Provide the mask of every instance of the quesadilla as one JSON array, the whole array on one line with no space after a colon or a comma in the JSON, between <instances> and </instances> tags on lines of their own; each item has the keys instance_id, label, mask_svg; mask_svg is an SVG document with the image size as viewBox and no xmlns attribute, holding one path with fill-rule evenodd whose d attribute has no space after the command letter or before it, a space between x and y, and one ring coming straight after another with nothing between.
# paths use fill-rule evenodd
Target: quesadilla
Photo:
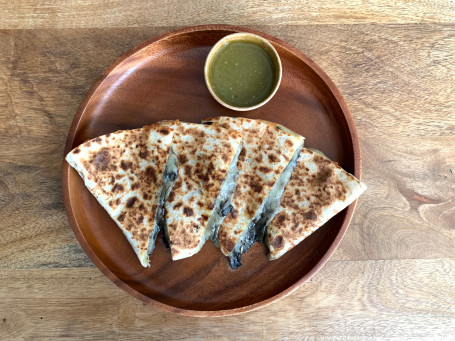
<instances>
[{"instance_id":1,"label":"quesadilla","mask_svg":"<svg viewBox=\"0 0 455 341\"><path fill-rule=\"evenodd\" d=\"M344 170L336 163L323 156L308 149L303 148L293 173L282 195L278 212L268 226L265 239L270 251L268 257L271 260L279 258L307 237L336 214L345 208L360 196L366 189L366 185Z\"/></svg>"},{"instance_id":2,"label":"quesadilla","mask_svg":"<svg viewBox=\"0 0 455 341\"><path fill-rule=\"evenodd\" d=\"M164 217L163 221L173 260L176 260L192 256L201 249L210 233L207 229L207 223L215 207L220 205L218 195L227 177L232 161L236 159L240 151L242 137L237 131L225 129L219 126L207 126L199 124L178 122L174 127L175 132L171 147L171 152L166 169L175 172L174 183L169 185L171 189L163 210Z\"/></svg>"},{"instance_id":3,"label":"quesadilla","mask_svg":"<svg viewBox=\"0 0 455 341\"><path fill-rule=\"evenodd\" d=\"M277 187L284 187L285 181L278 181L285 168L291 161L296 159L299 151L303 144L304 138L299 135L280 125L266 121L243 118L217 117L203 120L203 123L221 126L228 129L240 132L243 136L244 145L237 162L238 175L237 185L228 196L221 213L226 216L214 222L212 238L220 247L222 253L230 258L230 264L233 269L241 265L240 260L241 254L246 252L258 239L257 228L260 232L261 226L256 225L263 213L267 196L273 194L272 189L278 180ZM292 171L292 164L287 175Z\"/></svg>"},{"instance_id":4,"label":"quesadilla","mask_svg":"<svg viewBox=\"0 0 455 341\"><path fill-rule=\"evenodd\" d=\"M95 138L73 149L66 157L67 162L79 173L87 187L120 228L130 243L141 263L145 267L150 265L149 256L154 248L159 228L156 222L156 215L159 202L158 201L164 171L174 131L168 123L159 123L138 129L119 131Z\"/></svg>"}]
</instances>

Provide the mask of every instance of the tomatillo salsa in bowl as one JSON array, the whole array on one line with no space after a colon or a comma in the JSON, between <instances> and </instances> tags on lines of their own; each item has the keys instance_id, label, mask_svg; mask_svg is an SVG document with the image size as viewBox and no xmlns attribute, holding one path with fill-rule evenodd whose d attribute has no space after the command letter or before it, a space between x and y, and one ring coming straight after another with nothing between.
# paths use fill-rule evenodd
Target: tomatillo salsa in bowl
<instances>
[{"instance_id":1,"label":"tomatillo salsa in bowl","mask_svg":"<svg viewBox=\"0 0 455 341\"><path fill-rule=\"evenodd\" d=\"M214 45L207 57L204 70L205 81L212 96L221 104L228 108L239 111L253 110L267 103L277 91L281 81L282 69L280 58L274 47L265 39L257 35L249 33L234 33L223 38Z\"/></svg>"}]
</instances>

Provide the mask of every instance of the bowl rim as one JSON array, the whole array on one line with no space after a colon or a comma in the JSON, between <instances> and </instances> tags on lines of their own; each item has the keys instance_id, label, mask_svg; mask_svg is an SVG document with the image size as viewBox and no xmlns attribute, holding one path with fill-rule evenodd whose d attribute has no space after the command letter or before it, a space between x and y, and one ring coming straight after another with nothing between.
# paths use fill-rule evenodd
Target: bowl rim
<instances>
[{"instance_id":1,"label":"bowl rim","mask_svg":"<svg viewBox=\"0 0 455 341\"><path fill-rule=\"evenodd\" d=\"M272 44L268 40L257 34L246 32L237 32L235 33L229 34L220 39L211 49L208 54L204 66L204 76L206 85L210 93L215 100L222 105L232 110L239 111L248 111L256 109L264 105L271 100L278 90L280 86L282 78L282 65L280 57L278 53ZM232 105L222 100L215 92L209 80L209 72L213 59L225 42L240 41L245 40L245 37L251 37L260 41L265 44L269 48L273 55L272 56L278 67L278 79L275 80L275 84L272 92L262 101L252 106L246 107L241 107Z\"/></svg>"},{"instance_id":2,"label":"bowl rim","mask_svg":"<svg viewBox=\"0 0 455 341\"><path fill-rule=\"evenodd\" d=\"M323 80L338 103L344 115L352 142L354 165L353 175L360 180L362 167L360 144L353 117L340 91L324 71L312 60L302 52L293 46L275 37L259 31L242 26L221 24L211 24L186 27L170 31L153 37L142 42L125 53L109 66L93 84L85 96L78 108L71 124L65 146L62 164L62 189L65 209L71 226L80 244L93 263L104 275L125 292L147 304L168 312L187 316L200 317L218 317L234 315L261 308L289 295L295 291L311 278L325 265L340 243L353 216L357 200L347 207L344 221L334 240L326 252L310 271L288 288L273 296L259 302L241 307L223 310L196 310L180 308L165 304L146 296L128 285L121 280L102 262L91 248L81 231L72 211L69 187L70 174L71 168L64 158L71 150L80 122L91 99L94 94L113 70L119 66L124 60L144 49L153 43L170 38L177 35L203 31L247 32L256 34L261 36L285 49L303 61Z\"/></svg>"}]
</instances>

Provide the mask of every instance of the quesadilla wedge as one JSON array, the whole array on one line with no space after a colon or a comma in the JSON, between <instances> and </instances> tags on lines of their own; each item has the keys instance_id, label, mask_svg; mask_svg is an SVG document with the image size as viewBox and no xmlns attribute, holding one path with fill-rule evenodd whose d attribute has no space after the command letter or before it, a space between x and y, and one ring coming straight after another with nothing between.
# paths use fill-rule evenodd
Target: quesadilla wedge
<instances>
[{"instance_id":1,"label":"quesadilla wedge","mask_svg":"<svg viewBox=\"0 0 455 341\"><path fill-rule=\"evenodd\" d=\"M134 250L141 263L145 267L150 266L149 255L153 251L159 228L155 220L158 206L158 199L165 167L174 131L169 124L158 123L138 129L119 131L98 137L82 144L71 151L66 157L67 162L78 172L83 179L86 186L123 232Z\"/></svg>"},{"instance_id":2,"label":"quesadilla wedge","mask_svg":"<svg viewBox=\"0 0 455 341\"><path fill-rule=\"evenodd\" d=\"M165 230L169 243L173 261L192 256L201 249L210 233L207 229L207 223L215 207L219 205L218 195L227 176L232 162L237 156L240 150L242 137L237 131L225 129L219 126L207 126L199 124L178 122L174 127L175 132L171 148L170 158L168 162L177 174L173 185L164 207L164 216Z\"/></svg>"},{"instance_id":3,"label":"quesadilla wedge","mask_svg":"<svg viewBox=\"0 0 455 341\"><path fill-rule=\"evenodd\" d=\"M344 170L336 163L316 152L303 147L293 173L283 193L278 211L268 226L265 238L270 251L268 257L271 260L277 259L298 244L331 218L358 198L366 189L366 185Z\"/></svg>"},{"instance_id":4,"label":"quesadilla wedge","mask_svg":"<svg viewBox=\"0 0 455 341\"><path fill-rule=\"evenodd\" d=\"M222 253L230 258L230 264L233 269L241 265L241 254L246 252L258 239L257 232L264 228L257 224L264 212L267 197L275 192L271 190L277 182L277 187L283 188L286 181L278 181L283 171L289 163L297 158L299 151L303 144L304 138L299 135L280 125L266 121L243 118L217 117L203 120L206 124L218 125L222 127L240 132L243 136L244 145L237 162L238 174L237 185L223 207L226 214L223 220L215 222L218 226L212 227L215 232L212 236L216 243L218 242ZM292 165L289 170L292 172Z\"/></svg>"}]
</instances>

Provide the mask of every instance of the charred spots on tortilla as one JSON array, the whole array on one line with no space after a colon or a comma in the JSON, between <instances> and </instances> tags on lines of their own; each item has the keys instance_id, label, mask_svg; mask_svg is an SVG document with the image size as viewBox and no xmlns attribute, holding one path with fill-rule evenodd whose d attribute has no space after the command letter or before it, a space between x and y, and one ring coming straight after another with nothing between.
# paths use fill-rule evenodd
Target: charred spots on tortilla
<instances>
[{"instance_id":1,"label":"charred spots on tortilla","mask_svg":"<svg viewBox=\"0 0 455 341\"><path fill-rule=\"evenodd\" d=\"M202 181L204 183L208 181L209 179L208 175L206 174L198 173L197 175L198 179Z\"/></svg>"},{"instance_id":2,"label":"charred spots on tortilla","mask_svg":"<svg viewBox=\"0 0 455 341\"><path fill-rule=\"evenodd\" d=\"M234 208L233 205L228 205L224 207L220 210L220 212L222 217L224 217L233 211Z\"/></svg>"},{"instance_id":3,"label":"charred spots on tortilla","mask_svg":"<svg viewBox=\"0 0 455 341\"><path fill-rule=\"evenodd\" d=\"M126 208L132 208L134 205L137 199L137 197L133 197L129 198L126 202Z\"/></svg>"},{"instance_id":4,"label":"charred spots on tortilla","mask_svg":"<svg viewBox=\"0 0 455 341\"><path fill-rule=\"evenodd\" d=\"M76 154L80 153L80 149L79 148L75 148L77 149L74 149L73 154Z\"/></svg>"},{"instance_id":5,"label":"charred spots on tortilla","mask_svg":"<svg viewBox=\"0 0 455 341\"><path fill-rule=\"evenodd\" d=\"M285 216L282 212L281 214L278 214L275 219L278 224L282 224L285 220Z\"/></svg>"},{"instance_id":6,"label":"charred spots on tortilla","mask_svg":"<svg viewBox=\"0 0 455 341\"><path fill-rule=\"evenodd\" d=\"M163 135L168 135L170 132L168 129L164 128L162 129L161 130L160 128L159 133Z\"/></svg>"},{"instance_id":7,"label":"charred spots on tortilla","mask_svg":"<svg viewBox=\"0 0 455 341\"><path fill-rule=\"evenodd\" d=\"M191 177L192 174L191 167L190 165L185 165L184 168L184 172L185 176L190 177Z\"/></svg>"},{"instance_id":8,"label":"charred spots on tortilla","mask_svg":"<svg viewBox=\"0 0 455 341\"><path fill-rule=\"evenodd\" d=\"M204 122L201 124L206 125L211 125L214 123L212 122Z\"/></svg>"},{"instance_id":9,"label":"charred spots on tortilla","mask_svg":"<svg viewBox=\"0 0 455 341\"><path fill-rule=\"evenodd\" d=\"M178 159L179 164L183 164L187 162L188 160L187 156L183 154L179 154L177 159Z\"/></svg>"},{"instance_id":10,"label":"charred spots on tortilla","mask_svg":"<svg viewBox=\"0 0 455 341\"><path fill-rule=\"evenodd\" d=\"M99 151L91 161L96 169L99 171L105 171L109 169L111 159L110 156L108 149L104 148Z\"/></svg>"},{"instance_id":11,"label":"charred spots on tortilla","mask_svg":"<svg viewBox=\"0 0 455 341\"><path fill-rule=\"evenodd\" d=\"M150 166L146 168L145 173L146 176L148 180L152 183L156 183L157 179L156 173L154 168Z\"/></svg>"},{"instance_id":12,"label":"charred spots on tortilla","mask_svg":"<svg viewBox=\"0 0 455 341\"><path fill-rule=\"evenodd\" d=\"M131 168L132 168L132 162L130 161L126 161L122 160L120 164L120 167L125 171Z\"/></svg>"},{"instance_id":13,"label":"charred spots on tortilla","mask_svg":"<svg viewBox=\"0 0 455 341\"><path fill-rule=\"evenodd\" d=\"M246 157L246 148L242 148L241 152L240 153L238 158L238 162L244 162Z\"/></svg>"},{"instance_id":14,"label":"charred spots on tortilla","mask_svg":"<svg viewBox=\"0 0 455 341\"><path fill-rule=\"evenodd\" d=\"M175 197L175 192L173 191L169 194L168 198L168 202L171 203L174 201Z\"/></svg>"},{"instance_id":15,"label":"charred spots on tortilla","mask_svg":"<svg viewBox=\"0 0 455 341\"><path fill-rule=\"evenodd\" d=\"M147 149L143 150L142 149L139 153L140 158L145 159L147 158L149 153Z\"/></svg>"},{"instance_id":16,"label":"charred spots on tortilla","mask_svg":"<svg viewBox=\"0 0 455 341\"><path fill-rule=\"evenodd\" d=\"M311 210L311 211L304 213L304 219L307 220L311 220L313 221L317 219L317 216L315 212L313 211L315 210Z\"/></svg>"},{"instance_id":17,"label":"charred spots on tortilla","mask_svg":"<svg viewBox=\"0 0 455 341\"><path fill-rule=\"evenodd\" d=\"M261 184L253 181L250 181L249 185L254 192L259 193L262 191L262 186L260 185Z\"/></svg>"},{"instance_id":18,"label":"charred spots on tortilla","mask_svg":"<svg viewBox=\"0 0 455 341\"><path fill-rule=\"evenodd\" d=\"M119 222L123 222L125 219L125 213L122 213L122 215L121 213L117 219Z\"/></svg>"},{"instance_id":19,"label":"charred spots on tortilla","mask_svg":"<svg viewBox=\"0 0 455 341\"><path fill-rule=\"evenodd\" d=\"M276 155L271 153L272 154L268 154L268 158L270 162L275 163L279 161L279 159Z\"/></svg>"},{"instance_id":20,"label":"charred spots on tortilla","mask_svg":"<svg viewBox=\"0 0 455 341\"><path fill-rule=\"evenodd\" d=\"M125 189L124 188L123 185L118 183L115 183L115 184L112 189L113 194L114 193L118 191L121 192Z\"/></svg>"},{"instance_id":21,"label":"charred spots on tortilla","mask_svg":"<svg viewBox=\"0 0 455 341\"><path fill-rule=\"evenodd\" d=\"M259 171L265 174L267 174L273 171L271 170L273 169L271 169L267 167L261 166L260 168L259 166Z\"/></svg>"},{"instance_id":22,"label":"charred spots on tortilla","mask_svg":"<svg viewBox=\"0 0 455 341\"><path fill-rule=\"evenodd\" d=\"M207 168L207 175L210 176L215 172L215 168L212 162L210 162Z\"/></svg>"},{"instance_id":23,"label":"charred spots on tortilla","mask_svg":"<svg viewBox=\"0 0 455 341\"><path fill-rule=\"evenodd\" d=\"M99 137L96 138L92 141L99 143L101 143L102 139Z\"/></svg>"},{"instance_id":24,"label":"charred spots on tortilla","mask_svg":"<svg viewBox=\"0 0 455 341\"><path fill-rule=\"evenodd\" d=\"M183 213L188 217L193 216L194 214L194 212L192 208L185 206L183 210Z\"/></svg>"},{"instance_id":25,"label":"charred spots on tortilla","mask_svg":"<svg viewBox=\"0 0 455 341\"><path fill-rule=\"evenodd\" d=\"M272 244L273 248L277 249L281 249L284 245L283 237L282 236L278 236L274 238L271 244Z\"/></svg>"},{"instance_id":26,"label":"charred spots on tortilla","mask_svg":"<svg viewBox=\"0 0 455 341\"><path fill-rule=\"evenodd\" d=\"M330 182L333 172L333 170L329 167L324 167L324 165L320 171L319 171L315 177L314 181L320 184Z\"/></svg>"}]
</instances>

